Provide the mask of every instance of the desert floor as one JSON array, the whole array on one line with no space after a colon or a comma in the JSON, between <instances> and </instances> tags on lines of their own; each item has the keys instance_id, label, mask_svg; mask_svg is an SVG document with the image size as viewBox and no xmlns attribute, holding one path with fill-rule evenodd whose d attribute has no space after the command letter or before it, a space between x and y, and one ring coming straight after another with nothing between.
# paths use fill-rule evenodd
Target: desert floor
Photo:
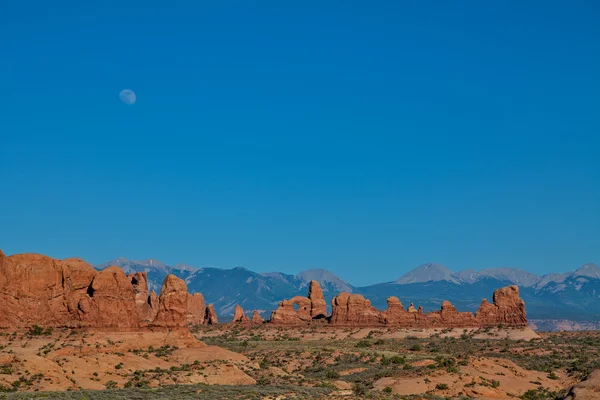
<instances>
[{"instance_id":1,"label":"desert floor","mask_svg":"<svg viewBox=\"0 0 600 400\"><path fill-rule=\"evenodd\" d=\"M287 328L223 325L214 327L195 327L191 332L148 332L118 333L31 329L26 331L0 332L0 399L213 399L319 399L323 398L358 399L370 398L377 399L556 399L593 370L600 368L600 332L558 333L536 333L528 329L518 330L491 329L417 330L311 327Z\"/></svg>"}]
</instances>

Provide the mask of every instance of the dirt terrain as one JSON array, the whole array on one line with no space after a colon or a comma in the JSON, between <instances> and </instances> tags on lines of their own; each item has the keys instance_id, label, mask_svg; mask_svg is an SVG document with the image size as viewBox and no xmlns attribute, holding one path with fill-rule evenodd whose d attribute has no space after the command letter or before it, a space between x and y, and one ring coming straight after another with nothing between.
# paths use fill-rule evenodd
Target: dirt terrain
<instances>
[{"instance_id":1,"label":"dirt terrain","mask_svg":"<svg viewBox=\"0 0 600 400\"><path fill-rule=\"evenodd\" d=\"M175 384L214 384L251 385L257 382L245 373L244 369L251 368L252 364L245 356L225 349L201 343L186 330L166 332L122 332L116 333L88 332L80 330L63 330L59 331L31 329L23 332L3 333L0 339L0 391L9 392L15 390L34 391L97 390L118 387L139 387Z\"/></svg>"},{"instance_id":2,"label":"dirt terrain","mask_svg":"<svg viewBox=\"0 0 600 400\"><path fill-rule=\"evenodd\" d=\"M68 399L205 399L307 399L311 398L376 399L562 399L572 387L600 366L600 332L538 334L528 329L433 329L425 330L312 327L300 328L238 325L195 326L193 331L117 333L89 332L74 330L3 332L0 336L0 393L0 398L13 399L45 398Z\"/></svg>"}]
</instances>

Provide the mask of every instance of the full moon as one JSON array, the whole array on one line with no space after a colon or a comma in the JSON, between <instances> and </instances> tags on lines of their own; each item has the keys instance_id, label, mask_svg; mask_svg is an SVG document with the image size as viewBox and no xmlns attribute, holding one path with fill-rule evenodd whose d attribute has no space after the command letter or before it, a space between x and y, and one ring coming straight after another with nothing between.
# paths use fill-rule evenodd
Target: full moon
<instances>
[{"instance_id":1,"label":"full moon","mask_svg":"<svg viewBox=\"0 0 600 400\"><path fill-rule=\"evenodd\" d=\"M119 97L122 102L126 104L131 105L135 103L136 101L136 97L135 93L131 90L127 89L120 91Z\"/></svg>"}]
</instances>

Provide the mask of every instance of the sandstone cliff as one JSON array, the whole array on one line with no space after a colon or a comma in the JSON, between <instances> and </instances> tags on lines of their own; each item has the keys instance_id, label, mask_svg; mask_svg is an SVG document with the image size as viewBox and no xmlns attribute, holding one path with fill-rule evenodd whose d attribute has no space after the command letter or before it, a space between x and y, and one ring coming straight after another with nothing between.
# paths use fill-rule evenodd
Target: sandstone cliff
<instances>
[{"instance_id":1,"label":"sandstone cliff","mask_svg":"<svg viewBox=\"0 0 600 400\"><path fill-rule=\"evenodd\" d=\"M98 271L85 262L79 259L56 260L46 256L35 254L20 254L7 257L0 250L0 327L26 327L34 325L60 327L87 327L126 330L134 330L147 325L170 328L184 327L189 323L202 323L207 312L204 305L204 300L201 294L188 295L186 283L173 275L167 276L159 297L153 292L149 294L146 274L142 272L126 275L121 268L114 266ZM216 313L212 319L216 321Z\"/></svg>"}]
</instances>

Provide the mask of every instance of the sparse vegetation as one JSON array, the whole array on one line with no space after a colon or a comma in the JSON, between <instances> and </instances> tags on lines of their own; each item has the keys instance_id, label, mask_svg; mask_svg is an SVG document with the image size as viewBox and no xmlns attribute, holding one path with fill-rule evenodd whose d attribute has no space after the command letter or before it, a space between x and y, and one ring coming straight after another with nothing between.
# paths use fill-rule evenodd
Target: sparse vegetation
<instances>
[{"instance_id":1,"label":"sparse vegetation","mask_svg":"<svg viewBox=\"0 0 600 400\"><path fill-rule=\"evenodd\" d=\"M159 394L167 398L194 398L192 394L200 390L204 398L243 399L256 399L271 393L286 393L286 399L326 399L342 387L353 394L348 399L412 399L416 397L394 394L396 384L381 384L383 377L393 382L419 381L428 385L429 394L425 393L419 398L430 399L459 395L455 385L459 376L466 377L461 384L465 391L485 387L511 393L505 382L512 375L510 362L533 372L529 378L520 378L531 390L510 395L515 398L552 400L565 391L568 379L579 378L600 367L600 334L544 334L542 340L475 339L486 330L461 332L450 335L451 331L441 330L426 339L410 336L398 339L387 336L385 330L372 330L366 335L358 329L328 331L312 327L305 329L224 329L217 327L198 327L196 334L205 343L222 347L244 355L248 361L207 361L191 360L187 363L176 363L178 347L164 344L114 352L113 348L121 344L115 339L92 340L86 333L61 332L61 340L55 339L59 333L51 333L47 339L36 329L22 333L4 333L0 354L6 354L11 361L0 364L0 390L7 400L20 399L22 390L32 394L41 382L54 378L31 375L15 351L30 345L37 335L35 353L56 362L72 385L69 392L44 394L44 398L71 399L116 399ZM108 370L81 372L56 350L69 348L113 354ZM202 385L176 385L194 379L208 382L231 363L253 378L257 384L244 387L226 386L225 395L216 397L222 388ZM91 393L78 390L88 381L99 382L106 390ZM495 370L475 375L466 372L490 362L498 363ZM126 357L142 357L147 368L134 370ZM168 367L156 367L157 362L167 363ZM321 335L318 340L306 340L314 335ZM2 381L2 375L8 379L8 384ZM493 329L486 332L493 338Z\"/></svg>"}]
</instances>

